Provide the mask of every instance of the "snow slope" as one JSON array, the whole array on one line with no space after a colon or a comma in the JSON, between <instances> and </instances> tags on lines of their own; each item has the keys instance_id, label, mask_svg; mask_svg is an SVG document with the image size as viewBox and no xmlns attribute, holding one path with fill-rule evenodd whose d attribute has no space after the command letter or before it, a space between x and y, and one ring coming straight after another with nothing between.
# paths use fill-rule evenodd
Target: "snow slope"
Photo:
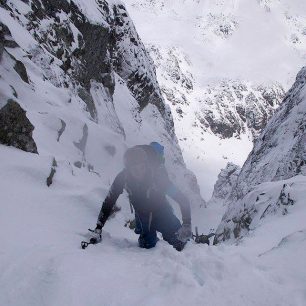
<instances>
[{"instance_id":1,"label":"snow slope","mask_svg":"<svg viewBox=\"0 0 306 306\"><path fill-rule=\"evenodd\" d=\"M0 158L1 199L0 212L1 249L0 254L0 304L8 306L41 305L77 306L90 305L170 305L206 305L210 306L241 305L257 305L304 306L306 301L305 281L306 269L304 257L306 246L304 223L306 211L302 201L305 196L305 177L299 177L300 201L290 209L290 214L272 219L248 237L239 246L231 245L212 246L189 244L183 252L178 252L161 240L154 249L146 250L137 248L137 236L123 224L131 217L125 196L120 199L121 211L106 224L103 243L83 250L80 247L80 241L86 238L86 228L92 226L99 209L97 204L107 191L106 186L102 186L98 176L89 174L84 168L77 171L71 176L69 167L62 167L58 173L53 185L48 189L44 181L49 171L50 159L39 155L25 152L0 145Z\"/></svg>"}]
</instances>

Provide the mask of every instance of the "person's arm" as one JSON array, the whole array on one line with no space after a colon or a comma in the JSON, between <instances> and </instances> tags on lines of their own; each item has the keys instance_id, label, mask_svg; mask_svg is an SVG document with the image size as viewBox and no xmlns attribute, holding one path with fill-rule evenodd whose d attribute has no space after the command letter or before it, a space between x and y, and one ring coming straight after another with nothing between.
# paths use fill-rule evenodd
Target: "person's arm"
<instances>
[{"instance_id":1,"label":"person's arm","mask_svg":"<svg viewBox=\"0 0 306 306\"><path fill-rule=\"evenodd\" d=\"M185 195L176 187L171 183L168 188L166 192L166 194L178 203L181 211L183 224L191 224L191 210L189 201Z\"/></svg>"},{"instance_id":2,"label":"person's arm","mask_svg":"<svg viewBox=\"0 0 306 306\"><path fill-rule=\"evenodd\" d=\"M168 174L164 166L158 169L158 171L157 178L161 189L162 188L163 188L165 193L175 201L179 204L182 216L183 225L184 224L191 224L191 210L189 201L187 197L170 181Z\"/></svg>"},{"instance_id":3,"label":"person's arm","mask_svg":"<svg viewBox=\"0 0 306 306\"><path fill-rule=\"evenodd\" d=\"M125 182L125 170L122 170L116 177L112 185L107 196L104 201L98 217L97 224L97 229L102 229L102 228L110 215L111 215L113 208L118 198L123 191Z\"/></svg>"}]
</instances>

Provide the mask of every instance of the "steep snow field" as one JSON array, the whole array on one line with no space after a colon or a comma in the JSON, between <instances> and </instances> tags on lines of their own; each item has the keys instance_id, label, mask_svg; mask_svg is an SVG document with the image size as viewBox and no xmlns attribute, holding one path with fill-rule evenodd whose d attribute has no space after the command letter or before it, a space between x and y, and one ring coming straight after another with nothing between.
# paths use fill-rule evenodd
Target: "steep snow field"
<instances>
[{"instance_id":1,"label":"steep snow field","mask_svg":"<svg viewBox=\"0 0 306 306\"><path fill-rule=\"evenodd\" d=\"M211 246L189 243L185 250L180 253L161 240L155 249L145 250L137 248L137 236L123 224L131 217L126 197L122 196L119 202L122 209L105 227L103 243L95 246L90 246L85 250L80 249L80 241L86 239L86 228L94 226L101 201L107 191L95 174L81 169L72 176L66 168L60 168L53 184L48 188L44 182L49 170L50 159L0 145L0 165L1 195L0 218L1 245L0 256L0 305L11 306L38 305L76 306L91 305L205 305L219 306L228 305L265 305L304 306L306 302L306 264L304 258L306 250L306 231L305 226L306 208L304 204L306 180L304 176L295 179L299 185L298 202L291 208L288 216L273 216L256 231L252 232L239 246L231 245ZM203 224L211 226L209 214L203 220Z\"/></svg>"}]
</instances>

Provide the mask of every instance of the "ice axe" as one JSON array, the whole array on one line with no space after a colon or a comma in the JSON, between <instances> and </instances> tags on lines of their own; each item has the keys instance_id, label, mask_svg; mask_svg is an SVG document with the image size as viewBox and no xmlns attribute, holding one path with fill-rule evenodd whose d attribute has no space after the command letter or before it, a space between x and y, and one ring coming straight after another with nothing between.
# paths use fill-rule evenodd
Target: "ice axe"
<instances>
[{"instance_id":1,"label":"ice axe","mask_svg":"<svg viewBox=\"0 0 306 306\"><path fill-rule=\"evenodd\" d=\"M90 242L84 241L81 242L81 248L84 249L85 249L89 246L87 245L93 244L93 245L98 243L102 241L102 236L100 240L95 239L97 238L92 238L88 241ZM92 232L96 232L94 230L90 229L88 229L88 231Z\"/></svg>"},{"instance_id":2,"label":"ice axe","mask_svg":"<svg viewBox=\"0 0 306 306\"><path fill-rule=\"evenodd\" d=\"M210 243L209 238L213 237L215 234L216 233L211 233L207 235L203 234L199 235L198 232L198 227L195 227L195 233L197 234L193 235L193 237L194 241L199 244L201 243L202 244L206 244L210 245Z\"/></svg>"}]
</instances>

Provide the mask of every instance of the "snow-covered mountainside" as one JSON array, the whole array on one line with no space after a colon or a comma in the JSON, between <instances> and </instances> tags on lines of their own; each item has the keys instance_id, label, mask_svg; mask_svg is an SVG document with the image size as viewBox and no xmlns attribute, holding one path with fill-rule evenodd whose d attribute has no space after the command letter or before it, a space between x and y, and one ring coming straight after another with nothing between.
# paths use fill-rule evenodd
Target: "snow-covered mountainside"
<instances>
[{"instance_id":1,"label":"snow-covered mountainside","mask_svg":"<svg viewBox=\"0 0 306 306\"><path fill-rule=\"evenodd\" d=\"M225 80L211 82L196 92L196 82L192 73L192 65L187 55L183 56L182 50L174 48L167 50L152 46L149 50L156 65L159 79L162 85L162 91L167 101L175 111L177 123L178 127L187 125L188 115L192 106L196 101L198 108L193 108L193 128L204 133L209 132L217 136L222 139L226 138L237 137L245 133L248 129L254 138L256 138L265 125L267 121L279 104L284 95L284 92L280 84L276 84L269 86L257 85L253 85L249 82Z\"/></svg>"},{"instance_id":2,"label":"snow-covered mountainside","mask_svg":"<svg viewBox=\"0 0 306 306\"><path fill-rule=\"evenodd\" d=\"M284 97L285 92L293 82L296 72L302 67L305 60L306 40L305 30L306 18L306 4L298 0L262 1L235 0L231 1L217 0L210 1L202 0L188 0L184 1L164 0L145 1L141 0L125 0L126 4L152 57L157 68L157 75L165 99L172 109L176 131L187 164L196 174L200 182L202 194L207 199L211 196L214 184L220 171L229 161L242 166L252 148L252 142L259 134Z\"/></svg>"},{"instance_id":3,"label":"snow-covered mountainside","mask_svg":"<svg viewBox=\"0 0 306 306\"><path fill-rule=\"evenodd\" d=\"M155 69L125 8L120 1L36 1L2 1L0 8L0 34L2 39L0 44L1 72L0 84L1 92L1 115L7 122L1 124L1 142L49 157L50 169L56 168L55 180L62 167L69 167L73 176L78 171L86 171L101 178L101 184L109 185L115 174L122 166L122 154L128 146L149 142L155 140L161 142L166 148L166 162L171 177L190 197L196 208L204 203L200 196L196 178L185 166L175 133L170 109L165 104L155 74ZM28 137L28 145L22 143L26 139L15 139ZM13 117L17 109L20 115Z\"/></svg>"},{"instance_id":4,"label":"snow-covered mountainside","mask_svg":"<svg viewBox=\"0 0 306 306\"><path fill-rule=\"evenodd\" d=\"M216 243L218 241L242 237L248 230L253 229L267 216L279 212L285 215L292 210L291 206L297 203L301 206L303 201L299 191L303 190L304 179L302 175L306 176L306 126L305 122L306 110L306 68L304 67L299 73L294 84L287 94L283 102L264 130L255 143L254 147L237 178L230 195L228 199L229 205L227 210L222 219L217 231Z\"/></svg>"},{"instance_id":5,"label":"snow-covered mountainside","mask_svg":"<svg viewBox=\"0 0 306 306\"><path fill-rule=\"evenodd\" d=\"M103 228L103 241L82 251L80 241L88 239L87 228L94 226L101 204L115 175L122 169L122 154L128 146L158 140L166 146L166 165L172 178L193 200L193 225L198 225L200 233L206 233L220 221L225 206L212 205L200 210L195 208L203 204L195 176L185 168L181 152L174 132L171 114L163 99L156 79L153 65L122 3L116 0L0 0L0 242L0 306L73 306L192 305L224 306L255 305L304 306L306 302L305 285L306 281L305 176L299 175L283 181L268 182L247 194L253 202L259 192L259 204L271 203L265 222L239 245L222 245L210 246L189 242L183 252L178 252L162 239L151 250L137 248L137 236L127 225L132 217L126 194L119 197L118 204L121 209ZM204 127L205 146L217 155L215 160L235 160L235 156L247 154L246 145L251 145L250 140L242 133L239 138L221 138ZM214 194L218 200L228 197L229 189L236 180L237 167L230 163L219 178L220 187ZM304 100L290 110L286 118L286 110L278 112L285 122L293 112L299 120ZM214 157L210 154L211 170L205 165L205 174L213 185ZM199 144L190 143L190 147L202 158ZM300 98L302 83L290 93ZM286 178L299 172L295 170L279 177ZM198 5L201 1L186 1L182 3ZM231 33L232 29L224 27L223 33ZM191 87L186 73L186 88ZM288 98L285 103L299 103ZM234 144L236 154L229 154ZM236 29L236 21L228 24ZM254 94L260 100L260 95L255 89ZM162 32L151 31L157 37ZM157 0L145 3L162 3ZM230 2L218 1L220 5Z\"/></svg>"}]
</instances>

